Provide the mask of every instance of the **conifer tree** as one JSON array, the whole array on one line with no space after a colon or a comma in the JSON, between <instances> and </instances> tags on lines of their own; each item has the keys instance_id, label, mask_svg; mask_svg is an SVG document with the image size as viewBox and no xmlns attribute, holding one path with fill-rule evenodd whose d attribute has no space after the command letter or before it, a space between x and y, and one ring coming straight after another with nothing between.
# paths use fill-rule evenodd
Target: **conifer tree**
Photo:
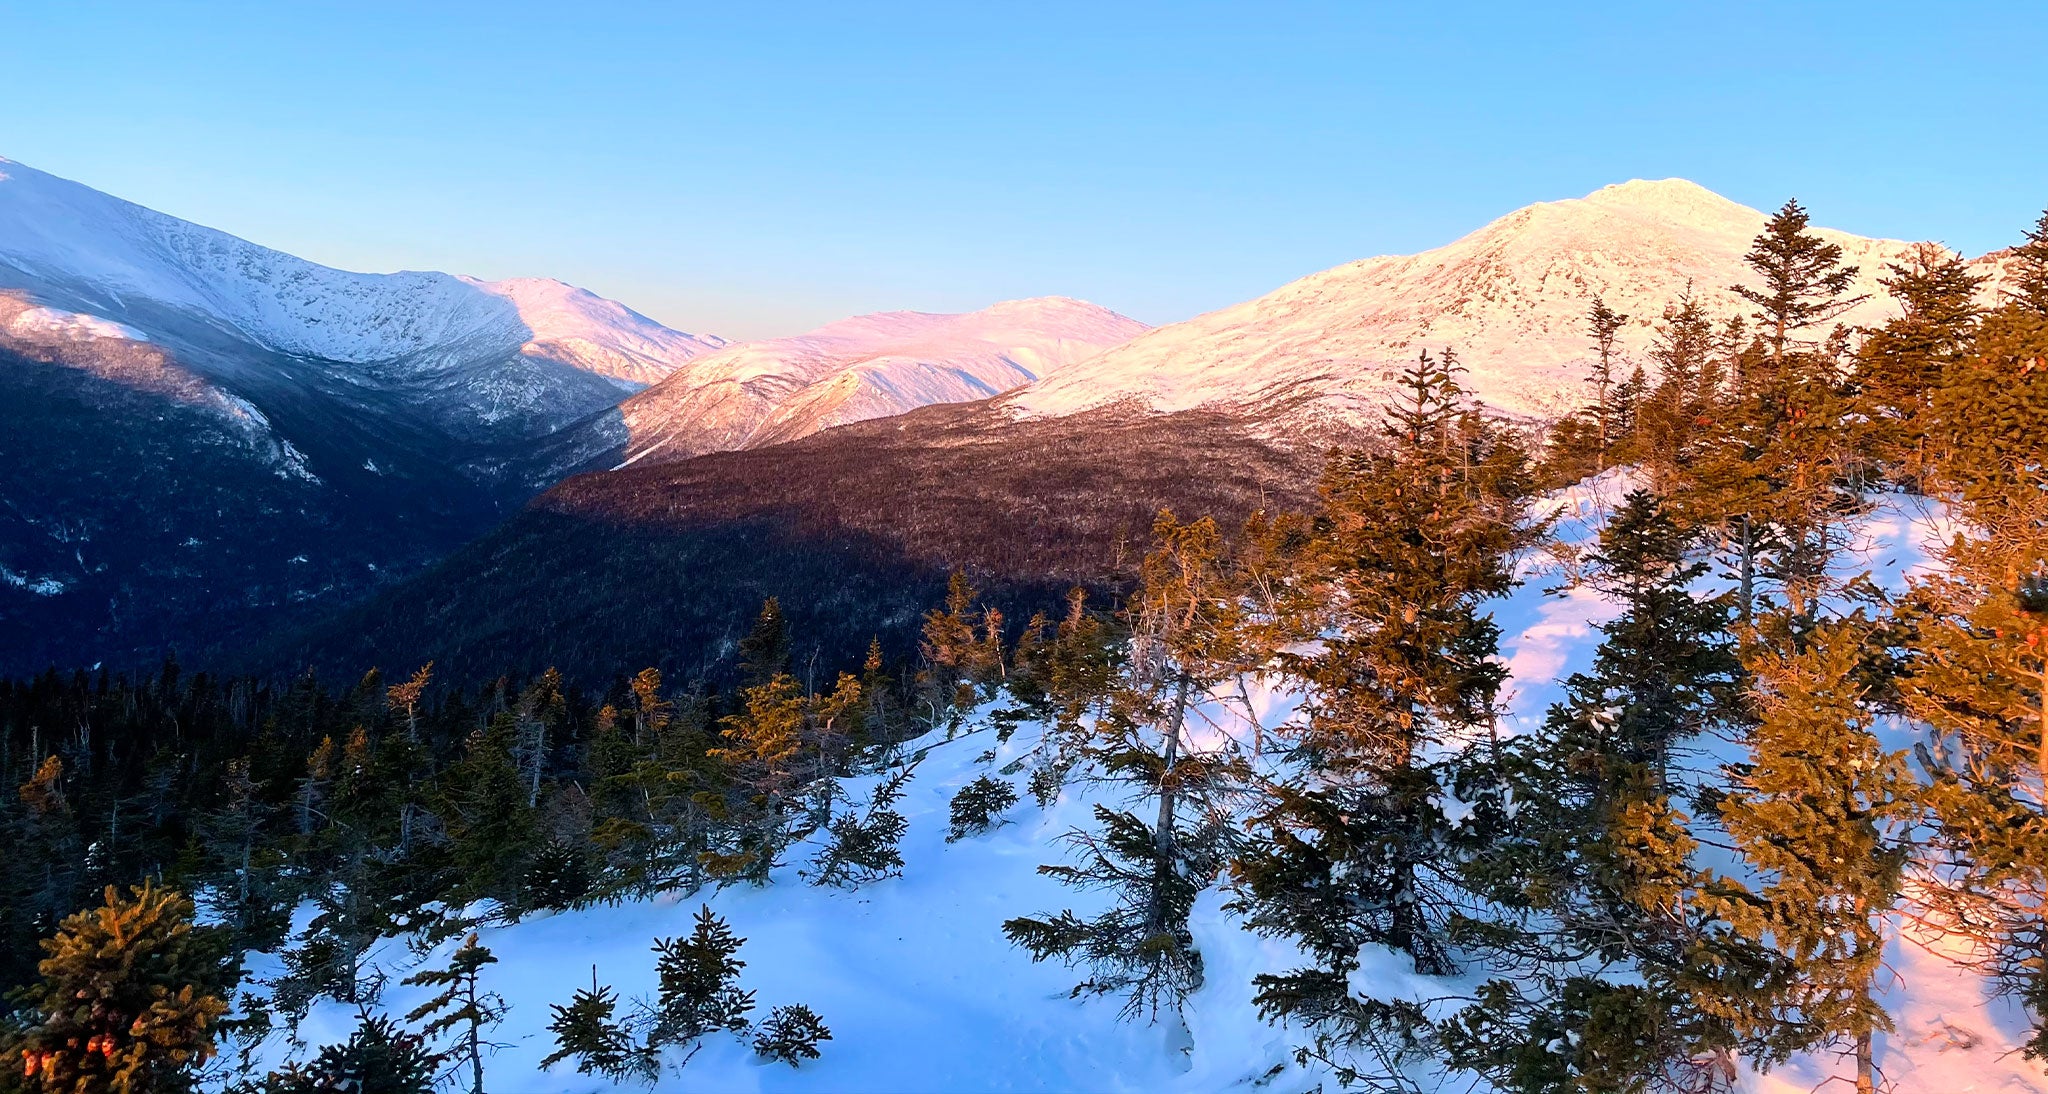
<instances>
[{"instance_id":1,"label":"conifer tree","mask_svg":"<svg viewBox=\"0 0 2048 1094\"><path fill-rule=\"evenodd\" d=\"M2023 241L2013 249L2011 264L2011 286L2007 296L2014 307L2041 317L2048 317L2048 211L2044 211L2033 226L2024 233Z\"/></svg>"},{"instance_id":2,"label":"conifer tree","mask_svg":"<svg viewBox=\"0 0 2048 1094\"><path fill-rule=\"evenodd\" d=\"M27 1023L13 1041L27 1090L66 1094L105 1091L115 1094L172 1094L193 1089L196 1069L214 1054L216 1026L228 1007L222 998L238 977L224 931L193 926L194 905L181 895L146 884L123 895L108 887L103 905L71 915L43 945L38 980L18 995Z\"/></svg>"},{"instance_id":3,"label":"conifer tree","mask_svg":"<svg viewBox=\"0 0 2048 1094\"><path fill-rule=\"evenodd\" d=\"M1594 418L1597 428L1596 470L1605 470L1607 455L1621 432L1616 421L1617 405L1614 396L1616 381L1616 339L1630 317L1610 309L1601 296L1596 295L1588 315L1589 330L1594 342L1595 358L1589 381L1594 391L1594 402L1587 412Z\"/></svg>"},{"instance_id":4,"label":"conifer tree","mask_svg":"<svg viewBox=\"0 0 2048 1094\"><path fill-rule=\"evenodd\" d=\"M1907 713L1929 730L1920 758L1933 776L1927 799L1937 822L1925 860L1925 895L1952 931L1974 938L1987 953L1981 969L2028 1005L2036 1026L2027 1051L2048 1058L2048 906L2048 653L2048 477L2039 441L2048 429L2048 316L2016 301L1983 317L1971 349L1949 365L1926 407L1927 447L1940 456L1927 462L1922 486L1945 504L1957 533L1934 546L1940 569L1917 579L1909 605L1909 657L1900 688Z\"/></svg>"},{"instance_id":5,"label":"conifer tree","mask_svg":"<svg viewBox=\"0 0 2048 1094\"><path fill-rule=\"evenodd\" d=\"M1751 988L1771 971L1765 956L1702 921L1696 896L1712 879L1694 860L1698 844L1679 805L1687 794L1672 770L1673 756L1693 737L1738 723L1740 667L1727 634L1729 597L1697 597L1690 588L1708 569L1688 556L1690 538L1657 496L1631 492L1602 531L1589 582L1619 605L1589 672L1572 675L1540 731L1493 748L1468 749L1454 786L1474 810L1454 844L1464 882L1486 901L1457 923L1454 935L1498 971L1439 1031L1447 1061L1510 1090L1637 1090L1682 1080L1729 1058L1747 1030L1713 1001L1730 985Z\"/></svg>"},{"instance_id":6,"label":"conifer tree","mask_svg":"<svg viewBox=\"0 0 2048 1094\"><path fill-rule=\"evenodd\" d=\"M196 821L203 864L202 872L211 882L213 893L210 905L246 948L268 950L282 940L289 928L289 903L279 857L266 840L266 826L275 810L262 796L262 789L251 776L248 758L230 759L222 780L222 801Z\"/></svg>"},{"instance_id":7,"label":"conifer tree","mask_svg":"<svg viewBox=\"0 0 2048 1094\"><path fill-rule=\"evenodd\" d=\"M757 1054L765 1059L781 1061L796 1069L804 1060L817 1059L821 1054L817 1046L820 1042L831 1039L832 1035L820 1017L805 1004L793 1004L775 1007L769 1018L762 1023L753 1040L753 1046Z\"/></svg>"},{"instance_id":8,"label":"conifer tree","mask_svg":"<svg viewBox=\"0 0 2048 1094\"><path fill-rule=\"evenodd\" d=\"M1136 812L1098 807L1094 812L1101 831L1075 831L1066 838L1078 853L1079 864L1043 866L1041 872L1081 888L1107 889L1116 897L1111 910L1086 921L1066 910L1050 918L1020 917L1004 923L1005 933L1039 960L1055 958L1090 970L1079 991L1126 993L1126 1015L1174 1010L1201 981L1201 962L1185 923L1196 895L1220 869L1233 792L1248 778L1249 767L1235 746L1200 748L1190 739L1190 710L1236 673L1250 670L1252 655L1241 640L1239 594L1214 520L1183 523L1167 510L1154 521L1155 548L1141 568L1141 585L1126 616L1132 646L1124 669L1079 756L1104 778L1125 784L1149 819Z\"/></svg>"},{"instance_id":9,"label":"conifer tree","mask_svg":"<svg viewBox=\"0 0 2048 1094\"><path fill-rule=\"evenodd\" d=\"M407 1031L383 1016L365 1014L346 1042L323 1047L309 1066L289 1066L266 1077L262 1087L263 1094L331 1094L342 1090L354 1094L432 1094L438 1074L447 1057L431 1050L423 1036Z\"/></svg>"},{"instance_id":10,"label":"conifer tree","mask_svg":"<svg viewBox=\"0 0 2048 1094\"><path fill-rule=\"evenodd\" d=\"M1873 693L1872 631L1861 615L1816 627L1801 651L1757 653L1752 664L1760 689L1760 715L1749 736L1749 756L1729 771L1732 788L1719 803L1718 818L1755 877L1754 883L1726 878L1711 908L1750 940L1767 942L1785 956L1798 975L1773 1005L1791 1037L1816 1045L1846 1043L1855 1062L1857 1094L1875 1094L1878 1081L1873 1034L1892 1028L1875 995L1920 805L1919 790L1902 753L1884 750L1872 730L1880 714Z\"/></svg>"},{"instance_id":11,"label":"conifer tree","mask_svg":"<svg viewBox=\"0 0 2048 1094\"><path fill-rule=\"evenodd\" d=\"M625 1021L614 1017L619 1002L612 988L599 985L593 966L591 988L578 990L568 1005L550 1005L554 1016L549 1027L558 1048L540 1062L543 1070L565 1060L576 1060L578 1074L596 1073L610 1079L638 1078L651 1081L658 1073L658 1058L635 1040Z\"/></svg>"},{"instance_id":12,"label":"conifer tree","mask_svg":"<svg viewBox=\"0 0 2048 1094\"><path fill-rule=\"evenodd\" d=\"M483 1053L502 1047L485 1040L485 1032L501 1023L509 1009L501 996L480 989L480 970L498 959L480 943L473 932L453 953L446 968L423 970L406 978L406 985L440 989L435 995L413 1009L407 1016L408 1023L428 1019L421 1032L429 1039L453 1031L456 1045L450 1054L458 1068L466 1067L469 1073L469 1094L485 1094L483 1075Z\"/></svg>"},{"instance_id":13,"label":"conifer tree","mask_svg":"<svg viewBox=\"0 0 2048 1094\"><path fill-rule=\"evenodd\" d=\"M1925 416L1936 388L1972 347L1977 322L1983 313L1975 300L1982 279L1971 273L1960 257L1935 244L1919 244L1906 262L1888 264L1883 284L1900 306L1901 314L1867 337L1856 355L1857 414L1852 418L1870 431L1872 441L1906 485L1918 488L1927 462L1940 454L1928 449Z\"/></svg>"},{"instance_id":14,"label":"conifer tree","mask_svg":"<svg viewBox=\"0 0 2048 1094\"><path fill-rule=\"evenodd\" d=\"M1677 494L1703 444L1711 408L1718 402L1720 393L1712 365L1717 342L1713 324L1700 302L1688 292L1667 309L1654 337L1651 354L1658 373L1640 414L1641 458L1655 488L1666 496Z\"/></svg>"},{"instance_id":15,"label":"conifer tree","mask_svg":"<svg viewBox=\"0 0 2048 1094\"><path fill-rule=\"evenodd\" d=\"M738 643L743 679L746 686L760 686L776 676L789 672L791 665L791 640L779 600L773 596L765 600L752 630Z\"/></svg>"},{"instance_id":16,"label":"conifer tree","mask_svg":"<svg viewBox=\"0 0 2048 1094\"><path fill-rule=\"evenodd\" d=\"M1810 215L1796 200L1789 200L1769 221L1743 258L1762 282L1761 287L1734 285L1730 290L1753 305L1773 366L1782 370L1800 332L1835 319L1868 296L1848 296L1858 271L1856 267L1842 265L1842 249L1809 231Z\"/></svg>"},{"instance_id":17,"label":"conifer tree","mask_svg":"<svg viewBox=\"0 0 2048 1094\"><path fill-rule=\"evenodd\" d=\"M1321 643L1287 652L1281 664L1307 691L1303 720L1284 728L1301 774L1276 786L1257 823L1264 836L1233 862L1238 907L1256 932L1293 938L1314 962L1305 968L1257 978L1259 1006L1266 1017L1306 1023L1315 1033L1305 1052L1346 1068L1343 1058L1376 1044L1411 1044L1429 1022L1409 1001L1358 996L1351 981L1363 947L1383 945L1409 956L1419 973L1447 973L1456 966L1446 930L1459 893L1443 853L1450 823L1444 814L1440 747L1451 740L1491 736L1504 669L1495 661L1499 631L1480 605L1516 584L1511 560L1540 534L1526 514L1526 459L1516 444L1463 407L1454 359L1424 355L1403 377L1400 396L1388 416L1389 451L1343 455L1326 475L1310 574L1325 613L1312 621Z\"/></svg>"},{"instance_id":18,"label":"conifer tree","mask_svg":"<svg viewBox=\"0 0 2048 1094\"><path fill-rule=\"evenodd\" d=\"M746 963L735 956L746 940L733 934L728 923L703 905L696 916L692 934L687 939L658 939L655 943L658 996L649 1008L650 1028L646 1044L651 1052L672 1045L686 1050L684 1062L695 1053L703 1036L717 1030L741 1031L749 1025L746 1016L754 1007L754 993L738 987L738 976Z\"/></svg>"},{"instance_id":19,"label":"conifer tree","mask_svg":"<svg viewBox=\"0 0 2048 1094\"><path fill-rule=\"evenodd\" d=\"M828 840L813 863L812 884L853 888L889 877L901 876L904 865L900 845L909 823L895 808L919 762L914 760L881 778L862 813L844 813L827 826Z\"/></svg>"},{"instance_id":20,"label":"conifer tree","mask_svg":"<svg viewBox=\"0 0 2048 1094\"><path fill-rule=\"evenodd\" d=\"M507 900L515 898L526 869L539 843L533 812L528 806L528 791L513 753L518 731L518 714L508 710L495 717L488 726L472 733L461 756L438 780L439 813L449 838L451 858L459 877L457 892L467 899L490 897Z\"/></svg>"}]
</instances>

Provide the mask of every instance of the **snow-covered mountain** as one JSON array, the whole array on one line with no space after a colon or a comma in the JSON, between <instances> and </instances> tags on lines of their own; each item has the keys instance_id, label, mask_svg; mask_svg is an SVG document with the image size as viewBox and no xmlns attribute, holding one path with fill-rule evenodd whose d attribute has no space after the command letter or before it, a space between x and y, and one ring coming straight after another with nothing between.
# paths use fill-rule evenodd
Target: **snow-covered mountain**
<instances>
[{"instance_id":1,"label":"snow-covered mountain","mask_svg":"<svg viewBox=\"0 0 2048 1094\"><path fill-rule=\"evenodd\" d=\"M604 408L671 373L686 360L726 345L721 338L676 332L613 302L559 282L529 278L490 282L435 272L353 273L320 265L148 209L9 160L0 159L0 290L13 290L42 306L123 324L190 356L204 372L272 367L262 357L279 356L312 363L350 387L397 393L453 435L480 441L537 435Z\"/></svg>"},{"instance_id":2,"label":"snow-covered mountain","mask_svg":"<svg viewBox=\"0 0 2048 1094\"><path fill-rule=\"evenodd\" d=\"M437 273L362 274L332 269L120 200L12 161L0 160L0 673L34 672L54 664L133 663L247 641L280 624L309 617L437 560L562 475L610 457L624 440L616 405L723 340L678 332L576 287L537 278L489 282Z\"/></svg>"},{"instance_id":3,"label":"snow-covered mountain","mask_svg":"<svg viewBox=\"0 0 2048 1094\"><path fill-rule=\"evenodd\" d=\"M1125 342L1147 329L1145 325L1090 303L1058 296L1005 302L967 314L879 313L840 320L803 335L740 345L697 358L659 384L629 400L622 409L630 436L625 462L680 460L713 451L756 447L799 438L831 426L898 414L926 405L984 399L1040 379Z\"/></svg>"},{"instance_id":4,"label":"snow-covered mountain","mask_svg":"<svg viewBox=\"0 0 2048 1094\"><path fill-rule=\"evenodd\" d=\"M1767 216L1684 180L1670 179L1610 185L1584 198L1535 204L1506 215L1449 245L1415 255L1368 258L1303 278L1259 298L1159 329L1006 398L1012 412L1027 416L1060 415L1126 399L1165 412L1198 408L1263 407L1306 397L1317 409L1353 417L1377 413L1392 377L1422 350L1454 349L1468 370L1467 385L1484 403L1504 412L1542 417L1583 401L1581 385L1590 354L1586 315L1595 294L1631 319L1619 338L1625 355L1645 364L1655 322L1688 290L1718 317L1749 311L1728 287L1756 280L1741 259ZM1878 323L1891 312L1878 279L1914 245L1822 229L1860 271L1855 290L1872 298L1840 318L1850 325Z\"/></svg>"}]
</instances>

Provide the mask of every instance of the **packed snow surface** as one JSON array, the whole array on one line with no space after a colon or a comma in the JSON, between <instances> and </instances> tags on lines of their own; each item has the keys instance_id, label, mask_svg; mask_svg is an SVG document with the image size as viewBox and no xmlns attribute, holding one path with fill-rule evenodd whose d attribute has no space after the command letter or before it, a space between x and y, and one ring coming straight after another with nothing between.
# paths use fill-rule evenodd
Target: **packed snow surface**
<instances>
[{"instance_id":1,"label":"packed snow surface","mask_svg":"<svg viewBox=\"0 0 2048 1094\"><path fill-rule=\"evenodd\" d=\"M1591 354L1586 315L1596 294L1629 319L1618 340L1627 363L1648 367L1653 331L1665 310L1689 292L1717 319L1752 311L1729 287L1756 281L1742 259L1767 216L1682 179L1610 185L1584 198L1535 204L1513 212L1446 246L1416 255L1369 258L1308 276L1256 299L1156 330L1006 398L1016 414L1053 417L1127 399L1160 411L1257 406L1306 399L1322 411L1350 417L1376 414L1394 377L1422 351L1454 350L1469 372L1465 382L1482 401L1506 413L1546 417L1584 402L1583 381ZM1859 271L1852 293L1872 298L1839 318L1845 324L1874 324L1889 315L1891 306L1877 280L1914 245L1818 228ZM1992 272L1995 259L1977 259L1978 272Z\"/></svg>"},{"instance_id":2,"label":"packed snow surface","mask_svg":"<svg viewBox=\"0 0 2048 1094\"><path fill-rule=\"evenodd\" d=\"M903 759L922 758L898 808L909 820L904 876L850 891L809 886L801 874L816 846L794 848L769 887L741 886L537 917L483 930L481 940L498 958L482 982L513 1005L486 1066L488 1089L507 1093L645 1090L574 1074L572 1064L542 1072L538 1062L552 1051L548 1010L597 977L627 999L654 993L652 940L687 935L698 904L707 902L744 938L742 986L757 992L757 1018L776 1005L801 1001L818 1012L833 1032L820 1059L795 1069L759 1061L739 1038L714 1034L683 1071L665 1073L654 1090L872 1092L1077 1091L1132 1092L1338 1089L1330 1076L1296 1066L1291 1051L1304 1034L1261 1021L1252 1002L1252 977L1296 965L1291 947L1243 931L1219 885L1201 894L1190 923L1206 972L1181 1021L1119 1021L1117 999L1069 997L1078 973L1032 961L1001 934L1006 918L1070 908L1087 915L1103 898L1070 890L1037 873L1039 864L1064 861L1060 836L1091 821L1093 805L1123 803L1103 784L1071 783L1048 809L1035 805L1017 767L1037 742L1038 727L1027 722L1003 742L990 719L1000 702L973 711L954 733L938 730L902 747ZM2048 1089L2042 1068L2014 1051L2027 1026L2012 1001L1987 999L1982 982L1943 959L1938 938L1896 941L1882 997L1899 1030L1879 1038L1879 1061L1898 1091L2016 1092ZM1531 558L1518 592L1493 604L1512 678L1505 732L1537 726L1567 675L1588 668L1614 606L1587 587L1569 587L1559 566ZM1927 566L1924 544L1939 515L1888 504L1871 517L1843 572L1867 570L1884 586ZM1199 703L1190 733L1200 746L1277 725L1294 712L1294 695L1255 678L1243 695ZM944 843L950 798L983 773L1008 779L1023 799L1000 829L953 844ZM1623 471L1550 498L1561 540L1585 546L1631 484ZM1845 1075L1843 1060L1818 1054L1739 1081L1744 1094L1796 1094ZM1376 992L1441 993L1391 952L1373 952L1356 980ZM314 1010L301 1032L312 1045L344 1038L356 1019L351 1008L327 1002ZM381 944L373 958L394 974L443 960L453 941L422 960L396 940ZM390 988L380 1008L400 1016L423 998L416 989ZM1467 1079L1418 1075L1422 1089L1484 1093ZM858 802L876 782L872 775L845 785ZM284 1045L274 1040L264 1054L277 1061Z\"/></svg>"},{"instance_id":3,"label":"packed snow surface","mask_svg":"<svg viewBox=\"0 0 2048 1094\"><path fill-rule=\"evenodd\" d=\"M878 313L841 320L802 335L740 345L697 358L658 385L628 401L622 409L631 435L626 462L679 460L711 451L744 448L791 440L831 426L902 413L925 405L983 399L1041 379L1126 341L1147 329L1143 324L1093 304L1060 296L1004 302L967 314Z\"/></svg>"}]
</instances>

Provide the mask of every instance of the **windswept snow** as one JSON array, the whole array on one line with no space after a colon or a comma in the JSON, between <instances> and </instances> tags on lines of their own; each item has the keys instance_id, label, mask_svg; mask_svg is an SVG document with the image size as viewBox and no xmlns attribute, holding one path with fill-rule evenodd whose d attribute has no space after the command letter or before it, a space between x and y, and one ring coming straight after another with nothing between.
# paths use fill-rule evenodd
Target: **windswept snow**
<instances>
[{"instance_id":1,"label":"windswept snow","mask_svg":"<svg viewBox=\"0 0 2048 1094\"><path fill-rule=\"evenodd\" d=\"M1584 198L1541 203L1515 211L1444 247L1414 255L1370 258L1308 276L1256 299L1153 331L1009 397L1006 404L1026 416L1062 415L1125 399L1162 411L1273 405L1308 398L1323 412L1350 417L1377 413L1394 376L1423 350L1454 349L1468 370L1467 384L1482 401L1504 412L1543 417L1577 404L1590 350L1585 316L1595 295L1631 318L1618 339L1626 360L1647 366L1654 323L1688 291L1718 318L1750 311L1729 288L1755 280L1741 258L1768 218L1683 179L1610 185ZM1840 318L1850 325L1880 322L1891 308L1877 280L1914 245L1819 229L1860 270L1853 291L1872 298ZM1996 256L1977 260L1978 273L1995 272Z\"/></svg>"},{"instance_id":2,"label":"windswept snow","mask_svg":"<svg viewBox=\"0 0 2048 1094\"><path fill-rule=\"evenodd\" d=\"M626 462L679 460L711 451L744 448L796 439L827 427L897 414L926 405L983 399L1038 380L1124 342L1146 329L1144 325L1093 304L1059 296L1006 302L969 314L879 313L838 321L803 335L742 345L698 358L659 385L629 400L622 409L631 434Z\"/></svg>"}]
</instances>

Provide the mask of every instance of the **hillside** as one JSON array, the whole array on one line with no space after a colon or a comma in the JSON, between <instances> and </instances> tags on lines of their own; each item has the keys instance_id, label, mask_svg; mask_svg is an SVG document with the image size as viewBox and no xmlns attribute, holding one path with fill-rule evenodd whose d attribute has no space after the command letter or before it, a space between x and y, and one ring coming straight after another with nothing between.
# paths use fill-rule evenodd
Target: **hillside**
<instances>
[{"instance_id":1,"label":"hillside","mask_svg":"<svg viewBox=\"0 0 2048 1094\"><path fill-rule=\"evenodd\" d=\"M1070 993L1079 973L1031 958L1001 934L1006 918L1051 909L1101 910L1105 898L1064 888L1036 867L1066 861L1064 834L1096 826L1094 807L1127 805L1116 786L1076 778L1043 809L1024 791L1043 727L1029 722L1001 734L1000 699L968 713L957 731L940 730L900 746L898 761L919 761L900 810L909 821L903 876L849 891L806 884L817 841L793 847L771 882L535 916L480 932L498 960L482 981L513 1007L485 1064L492 1089L592 1092L647 1089L538 1063L553 1049L548 1010L594 976L628 1000L654 992L652 940L686 934L699 903L708 903L744 939L742 984L758 994L758 1010L797 1001L815 1008L833 1031L820 1059L795 1070L758 1060L740 1037L713 1033L698 1054L654 1085L654 1091L1181 1091L1338 1089L1331 1072L1292 1058L1303 1032L1264 1022L1252 1004L1252 976L1288 968L1299 958L1288 946L1247 932L1224 881L1210 884L1197 899L1189 925L1204 962L1203 985L1190 996L1184 1021L1119 1020L1117 999ZM2015 1051L2028 1021L2013 1000L1988 998L1984 983L1950 966L1937 945L1905 937L1893 942L1882 997L1899 1027L1879 1042L1879 1061L1896 1091L2016 1094L2043 1089L2042 1070ZM1530 565L1520 590L1491 608L1503 631L1501 659L1513 669L1504 727L1517 732L1538 725L1566 675L1587 670L1613 606L1590 588L1569 586L1556 570ZM1911 507L1880 510L1846 568L1870 567L1888 587L1925 561L1919 542L1933 527ZM1202 705L1195 734L1208 746L1225 737L1249 740L1254 722L1269 729L1294 715L1293 697L1254 680L1248 709L1220 696ZM1003 826L954 844L945 841L950 798L981 774L1005 780L1023 797ZM1807 1053L1766 1074L1745 1069L1736 1088L1749 1094L1800 1094L1846 1074L1841 1060ZM1626 479L1613 477L1552 498L1563 539L1583 545L1596 532ZM1375 953L1358 977L1424 1000L1470 983L1419 977L1392 953ZM326 1002L300 1030L314 1044L341 1039L356 1023L352 1008ZM434 963L449 947L423 958L387 939L371 959L389 973ZM1484 1092L1491 1088L1417 1067L1414 1089ZM380 1008L398 1015L424 996L418 989L394 988ZM873 775L846 780L848 801L862 802L877 780ZM285 1046L273 1038L263 1056L275 1063ZM1715 756L1693 760L1709 779ZM259 956L259 976L276 964Z\"/></svg>"}]
</instances>

